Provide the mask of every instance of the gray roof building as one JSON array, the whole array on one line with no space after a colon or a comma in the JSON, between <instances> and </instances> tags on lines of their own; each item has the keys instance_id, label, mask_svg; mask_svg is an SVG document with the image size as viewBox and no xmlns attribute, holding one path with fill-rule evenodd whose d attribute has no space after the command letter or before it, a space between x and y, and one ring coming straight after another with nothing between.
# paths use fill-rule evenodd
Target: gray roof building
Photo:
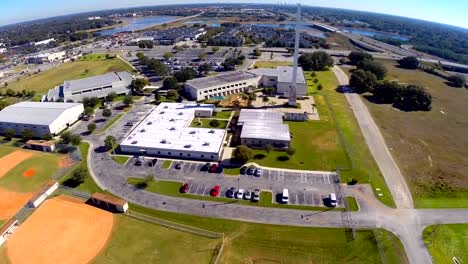
<instances>
[{"instance_id":1,"label":"gray roof building","mask_svg":"<svg viewBox=\"0 0 468 264\"><path fill-rule=\"evenodd\" d=\"M186 82L186 84L195 89L203 89L214 86L221 86L227 84L231 84L232 82L236 82L258 78L255 74L248 72L230 72L224 74L212 76L201 78L193 79Z\"/></svg>"},{"instance_id":2,"label":"gray roof building","mask_svg":"<svg viewBox=\"0 0 468 264\"><path fill-rule=\"evenodd\" d=\"M238 121L238 126L242 126L242 130L240 136L242 144L253 146L263 146L269 144L278 147L285 147L289 146L290 140L290 136L289 125L283 124L282 113L280 112L269 110L247 109L242 109Z\"/></svg>"},{"instance_id":3,"label":"gray roof building","mask_svg":"<svg viewBox=\"0 0 468 264\"><path fill-rule=\"evenodd\" d=\"M261 68L250 70L250 72L259 75L272 77L276 77L278 83L290 83L292 82L293 72L293 67L291 66L279 66L275 69L271 68ZM306 82L303 71L302 67L298 67L297 76L297 84L306 84Z\"/></svg>"},{"instance_id":4,"label":"gray roof building","mask_svg":"<svg viewBox=\"0 0 468 264\"><path fill-rule=\"evenodd\" d=\"M85 97L91 97L104 98L110 93L114 92L118 94L126 94L130 93L130 85L133 79L132 75L127 72L112 72L106 74L82 79L65 81L63 84L52 89L43 97L42 101L53 101L62 100L66 102L69 101L80 101Z\"/></svg>"}]
</instances>

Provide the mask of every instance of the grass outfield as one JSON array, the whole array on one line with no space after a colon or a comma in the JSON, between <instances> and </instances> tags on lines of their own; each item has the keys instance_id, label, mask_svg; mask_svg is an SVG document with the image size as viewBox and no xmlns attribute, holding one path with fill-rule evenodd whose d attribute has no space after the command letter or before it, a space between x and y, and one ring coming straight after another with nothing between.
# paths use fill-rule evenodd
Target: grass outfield
<instances>
[{"instance_id":1,"label":"grass outfield","mask_svg":"<svg viewBox=\"0 0 468 264\"><path fill-rule=\"evenodd\" d=\"M452 257L456 257L460 263L468 263L468 252L467 248L468 234L468 224L452 224L450 225L436 225L428 226L423 232L423 237L427 248L432 256L435 263L453 263Z\"/></svg>"},{"instance_id":2,"label":"grass outfield","mask_svg":"<svg viewBox=\"0 0 468 264\"><path fill-rule=\"evenodd\" d=\"M120 263L185 263L189 262L195 264L200 263L210 263L216 245L221 242L221 239L211 239L167 228L154 224L145 222L121 215L117 215L113 232L106 246L96 258L91 262L95 264Z\"/></svg>"},{"instance_id":3,"label":"grass outfield","mask_svg":"<svg viewBox=\"0 0 468 264\"><path fill-rule=\"evenodd\" d=\"M468 130L468 119L466 115L468 96L468 90L460 88L454 88L447 85L446 80L419 70L408 70L397 67L394 61L380 60L388 70L387 79L400 81L409 84L415 84L425 87L432 95L432 110L428 112L402 112L387 104L376 104L363 99L382 132L388 146L406 179L412 192L415 206L421 208L441 208L446 207L459 208L463 207L468 208L468 139L466 135Z\"/></svg>"},{"instance_id":4,"label":"grass outfield","mask_svg":"<svg viewBox=\"0 0 468 264\"><path fill-rule=\"evenodd\" d=\"M19 81L16 81L9 83L8 88L15 90L34 90L39 94L44 93L67 80L79 79L103 74L114 71L127 71L132 72L131 67L118 58L113 59L95 60L81 60L74 62L68 62L41 73L30 76L32 77L23 78Z\"/></svg>"},{"instance_id":5,"label":"grass outfield","mask_svg":"<svg viewBox=\"0 0 468 264\"><path fill-rule=\"evenodd\" d=\"M131 210L168 220L217 232L224 233L227 239L221 263L351 263L381 263L381 258L373 231L358 231L356 240L347 242L345 230L340 228L313 228L258 224L236 221L194 216L153 210L130 204ZM399 247L386 247L384 250L386 263L405 263L392 260L392 256L405 256L403 249ZM393 237L397 242L399 238Z\"/></svg>"},{"instance_id":6,"label":"grass outfield","mask_svg":"<svg viewBox=\"0 0 468 264\"><path fill-rule=\"evenodd\" d=\"M0 146L0 157L1 157L5 156L11 153L16 150L18 149L16 148L4 146Z\"/></svg>"},{"instance_id":7,"label":"grass outfield","mask_svg":"<svg viewBox=\"0 0 468 264\"><path fill-rule=\"evenodd\" d=\"M22 192L34 192L41 188L54 174L59 168L59 160L64 157L61 155L47 153L35 152L35 155L24 161L10 171L0 179L0 186L11 191ZM34 176L28 177L23 176L24 172L31 169L36 171Z\"/></svg>"},{"instance_id":8,"label":"grass outfield","mask_svg":"<svg viewBox=\"0 0 468 264\"><path fill-rule=\"evenodd\" d=\"M79 167L84 167L88 173L87 177L83 183L75 187L77 190L91 194L95 193L96 192L104 192L96 184L89 173L89 172L86 159L87 159L87 155L90 147L88 143L84 142L79 146L83 159L80 163L76 169L79 169ZM71 172L62 178L60 182L62 184L72 177L73 173L73 171L71 171Z\"/></svg>"}]
</instances>

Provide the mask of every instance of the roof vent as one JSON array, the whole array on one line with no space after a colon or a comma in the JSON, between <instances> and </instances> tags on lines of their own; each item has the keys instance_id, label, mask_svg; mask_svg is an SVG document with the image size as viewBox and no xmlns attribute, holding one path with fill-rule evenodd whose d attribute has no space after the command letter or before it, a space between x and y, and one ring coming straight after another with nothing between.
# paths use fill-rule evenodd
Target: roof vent
<instances>
[{"instance_id":1,"label":"roof vent","mask_svg":"<svg viewBox=\"0 0 468 264\"><path fill-rule=\"evenodd\" d=\"M191 148L191 144L188 144L183 147L185 148Z\"/></svg>"},{"instance_id":2,"label":"roof vent","mask_svg":"<svg viewBox=\"0 0 468 264\"><path fill-rule=\"evenodd\" d=\"M179 112L178 115L183 115L183 112Z\"/></svg>"},{"instance_id":3,"label":"roof vent","mask_svg":"<svg viewBox=\"0 0 468 264\"><path fill-rule=\"evenodd\" d=\"M189 134L195 134L197 132L195 131L190 131Z\"/></svg>"},{"instance_id":4,"label":"roof vent","mask_svg":"<svg viewBox=\"0 0 468 264\"><path fill-rule=\"evenodd\" d=\"M139 131L143 133L147 131L145 129L141 129L143 130L141 130Z\"/></svg>"},{"instance_id":5,"label":"roof vent","mask_svg":"<svg viewBox=\"0 0 468 264\"><path fill-rule=\"evenodd\" d=\"M152 125L152 122L148 122L147 125Z\"/></svg>"},{"instance_id":6,"label":"roof vent","mask_svg":"<svg viewBox=\"0 0 468 264\"><path fill-rule=\"evenodd\" d=\"M135 140L130 143L134 145L138 143L138 141L136 140Z\"/></svg>"},{"instance_id":7,"label":"roof vent","mask_svg":"<svg viewBox=\"0 0 468 264\"><path fill-rule=\"evenodd\" d=\"M168 142L164 139L159 143L164 144L166 144Z\"/></svg>"},{"instance_id":8,"label":"roof vent","mask_svg":"<svg viewBox=\"0 0 468 264\"><path fill-rule=\"evenodd\" d=\"M158 114L164 114L166 112L162 111Z\"/></svg>"},{"instance_id":9,"label":"roof vent","mask_svg":"<svg viewBox=\"0 0 468 264\"><path fill-rule=\"evenodd\" d=\"M207 133L211 133L214 134L216 132L213 130L211 130Z\"/></svg>"},{"instance_id":10,"label":"roof vent","mask_svg":"<svg viewBox=\"0 0 468 264\"><path fill-rule=\"evenodd\" d=\"M173 118L172 118L168 121L173 122L176 120Z\"/></svg>"},{"instance_id":11,"label":"roof vent","mask_svg":"<svg viewBox=\"0 0 468 264\"><path fill-rule=\"evenodd\" d=\"M203 142L203 146L209 146L211 144L209 142L205 142L204 144Z\"/></svg>"},{"instance_id":12,"label":"roof vent","mask_svg":"<svg viewBox=\"0 0 468 264\"><path fill-rule=\"evenodd\" d=\"M164 109L168 109L168 106L164 106Z\"/></svg>"},{"instance_id":13,"label":"roof vent","mask_svg":"<svg viewBox=\"0 0 468 264\"><path fill-rule=\"evenodd\" d=\"M175 127L171 127L169 130L173 131L176 130Z\"/></svg>"}]
</instances>

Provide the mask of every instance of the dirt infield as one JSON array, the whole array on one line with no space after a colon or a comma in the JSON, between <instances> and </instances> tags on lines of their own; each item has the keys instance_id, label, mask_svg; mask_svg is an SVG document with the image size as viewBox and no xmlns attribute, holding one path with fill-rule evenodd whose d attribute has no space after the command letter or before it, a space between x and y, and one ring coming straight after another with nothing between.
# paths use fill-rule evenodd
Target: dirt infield
<instances>
[{"instance_id":1,"label":"dirt infield","mask_svg":"<svg viewBox=\"0 0 468 264\"><path fill-rule=\"evenodd\" d=\"M0 188L0 219L6 219L16 214L16 212L24 206L33 195L32 193L23 193L13 192Z\"/></svg>"},{"instance_id":2,"label":"dirt infield","mask_svg":"<svg viewBox=\"0 0 468 264\"><path fill-rule=\"evenodd\" d=\"M9 171L14 168L23 161L29 158L35 154L31 152L21 151L14 151L14 152L7 155L1 158L0 159L0 178L6 174Z\"/></svg>"},{"instance_id":3,"label":"dirt infield","mask_svg":"<svg viewBox=\"0 0 468 264\"><path fill-rule=\"evenodd\" d=\"M100 251L105 245L111 233L114 222L114 216L110 213L100 209L84 204L83 202L68 198L56 197L45 202L8 240L6 246L7 253L12 264L33 263L39 264L58 263L78 264L85 263L89 263Z\"/></svg>"},{"instance_id":4,"label":"dirt infield","mask_svg":"<svg viewBox=\"0 0 468 264\"><path fill-rule=\"evenodd\" d=\"M27 170L23 173L23 177L28 178L35 176L37 172L36 169L32 168Z\"/></svg>"}]
</instances>

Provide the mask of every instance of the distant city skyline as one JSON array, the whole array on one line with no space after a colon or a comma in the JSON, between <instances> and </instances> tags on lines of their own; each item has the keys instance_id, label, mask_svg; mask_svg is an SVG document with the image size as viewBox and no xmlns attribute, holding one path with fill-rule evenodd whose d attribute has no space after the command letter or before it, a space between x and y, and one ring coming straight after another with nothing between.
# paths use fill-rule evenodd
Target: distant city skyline
<instances>
[{"instance_id":1,"label":"distant city skyline","mask_svg":"<svg viewBox=\"0 0 468 264\"><path fill-rule=\"evenodd\" d=\"M256 4L268 3L273 4L283 3L294 4L298 2L304 5L359 10L401 16L425 20L462 27L468 29L468 19L466 15L467 5L466 0L448 0L444 1L434 0L417 0L405 1L401 0L385 1L358 0L350 1L343 0L291 1L279 1L257 0ZM1 2L0 15L0 25L4 25L44 18L77 13L109 9L133 7L169 4L167 1L141 0L70 0L65 2L60 0L23 0L17 1L5 0ZM182 4L195 3L199 4L206 3L252 3L251 1L239 0L219 1L199 0L195 2L184 0L172 0L170 4Z\"/></svg>"}]
</instances>

